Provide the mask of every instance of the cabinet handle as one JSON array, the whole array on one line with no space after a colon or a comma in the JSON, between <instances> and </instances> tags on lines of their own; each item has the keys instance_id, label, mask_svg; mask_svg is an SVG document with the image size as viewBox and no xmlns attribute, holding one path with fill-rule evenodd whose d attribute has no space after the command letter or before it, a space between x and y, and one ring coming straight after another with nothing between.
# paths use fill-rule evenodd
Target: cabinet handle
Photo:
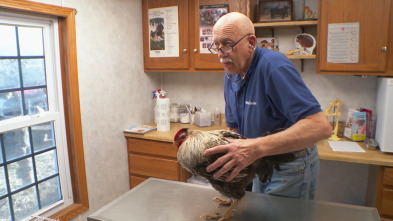
<instances>
[{"instance_id":1,"label":"cabinet handle","mask_svg":"<svg viewBox=\"0 0 393 221\"><path fill-rule=\"evenodd\" d=\"M195 52L193 53L197 53L198 50L196 49L192 50Z\"/></svg>"},{"instance_id":2,"label":"cabinet handle","mask_svg":"<svg viewBox=\"0 0 393 221\"><path fill-rule=\"evenodd\" d=\"M381 51L386 52L387 51L387 47L385 46L381 48Z\"/></svg>"},{"instance_id":3,"label":"cabinet handle","mask_svg":"<svg viewBox=\"0 0 393 221\"><path fill-rule=\"evenodd\" d=\"M183 53L187 53L188 52L187 49L183 49Z\"/></svg>"}]
</instances>

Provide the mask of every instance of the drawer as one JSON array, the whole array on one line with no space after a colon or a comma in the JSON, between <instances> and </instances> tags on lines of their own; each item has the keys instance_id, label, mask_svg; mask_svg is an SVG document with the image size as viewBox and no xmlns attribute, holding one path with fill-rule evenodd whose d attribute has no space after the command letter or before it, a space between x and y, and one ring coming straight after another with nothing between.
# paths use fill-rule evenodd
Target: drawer
<instances>
[{"instance_id":1,"label":"drawer","mask_svg":"<svg viewBox=\"0 0 393 221\"><path fill-rule=\"evenodd\" d=\"M130 175L129 180L130 178L130 189L131 189L143 182L148 178L146 178L135 176Z\"/></svg>"},{"instance_id":2,"label":"drawer","mask_svg":"<svg viewBox=\"0 0 393 221\"><path fill-rule=\"evenodd\" d=\"M139 139L127 138L127 143L128 151L130 152L134 152L151 154L170 157L176 158L177 156L177 147L172 143L156 141L146 140Z\"/></svg>"},{"instance_id":3,"label":"drawer","mask_svg":"<svg viewBox=\"0 0 393 221\"><path fill-rule=\"evenodd\" d=\"M383 188L382 191L381 203L380 212L381 215L389 216L393 216L393 189L389 188Z\"/></svg>"},{"instance_id":4,"label":"drawer","mask_svg":"<svg viewBox=\"0 0 393 221\"><path fill-rule=\"evenodd\" d=\"M384 169L383 182L384 185L389 185L393 186L393 168L389 167L385 167Z\"/></svg>"},{"instance_id":5,"label":"drawer","mask_svg":"<svg viewBox=\"0 0 393 221\"><path fill-rule=\"evenodd\" d=\"M132 176L133 174L145 176L160 178L179 181L180 177L179 178L180 171L180 167L176 160L167 159L155 157L138 155L134 154L129 154L129 170Z\"/></svg>"}]
</instances>

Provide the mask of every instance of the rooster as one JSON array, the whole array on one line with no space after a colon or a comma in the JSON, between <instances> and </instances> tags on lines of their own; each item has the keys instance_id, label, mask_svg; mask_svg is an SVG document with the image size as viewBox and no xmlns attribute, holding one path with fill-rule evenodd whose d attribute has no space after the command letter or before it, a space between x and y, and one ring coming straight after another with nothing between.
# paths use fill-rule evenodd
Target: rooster
<instances>
[{"instance_id":1,"label":"rooster","mask_svg":"<svg viewBox=\"0 0 393 221\"><path fill-rule=\"evenodd\" d=\"M217 179L213 177L213 174L219 170L220 168L210 172L206 172L206 168L224 154L218 154L208 157L204 156L204 151L215 146L228 144L230 139L246 139L246 138L237 133L223 130L205 131L194 130L189 132L187 128L182 128L175 134L174 141L178 148L177 159L181 166L191 173L205 178L209 181L213 188L220 192L223 195L231 199L231 203L227 204L228 205L240 199L245 195L246 187L250 185L256 174L258 174L260 180L264 183L269 180L270 180L274 169L279 170L279 163L291 161L295 159L294 155L290 153L264 157L259 159L241 171L235 178L228 182L224 180L231 174L232 170L229 171L225 174ZM271 133L269 132L261 136L266 136L283 130L279 129Z\"/></svg>"}]
</instances>

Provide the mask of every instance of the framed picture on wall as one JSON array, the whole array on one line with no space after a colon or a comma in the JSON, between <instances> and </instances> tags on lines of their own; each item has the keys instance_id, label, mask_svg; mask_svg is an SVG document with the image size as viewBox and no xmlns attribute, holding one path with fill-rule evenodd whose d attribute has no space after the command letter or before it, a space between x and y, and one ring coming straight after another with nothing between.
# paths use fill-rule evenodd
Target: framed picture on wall
<instances>
[{"instance_id":1,"label":"framed picture on wall","mask_svg":"<svg viewBox=\"0 0 393 221\"><path fill-rule=\"evenodd\" d=\"M278 42L276 38L257 38L257 46L261 48L264 48L274 50L278 50Z\"/></svg>"},{"instance_id":2,"label":"framed picture on wall","mask_svg":"<svg viewBox=\"0 0 393 221\"><path fill-rule=\"evenodd\" d=\"M318 1L316 0L304 0L303 3L304 3L303 8L303 19L308 20L316 20L318 17Z\"/></svg>"},{"instance_id":3,"label":"framed picture on wall","mask_svg":"<svg viewBox=\"0 0 393 221\"><path fill-rule=\"evenodd\" d=\"M268 22L287 21L291 21L292 19L292 13L293 9L292 4L292 0L289 1L285 0L273 0L271 1L259 0L258 6L257 21L258 22Z\"/></svg>"}]
</instances>

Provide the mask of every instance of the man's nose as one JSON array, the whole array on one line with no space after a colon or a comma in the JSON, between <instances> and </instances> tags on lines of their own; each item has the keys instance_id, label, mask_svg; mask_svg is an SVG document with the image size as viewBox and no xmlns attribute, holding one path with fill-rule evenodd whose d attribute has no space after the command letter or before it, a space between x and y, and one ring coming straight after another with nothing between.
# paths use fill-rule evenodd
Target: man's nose
<instances>
[{"instance_id":1,"label":"man's nose","mask_svg":"<svg viewBox=\"0 0 393 221\"><path fill-rule=\"evenodd\" d=\"M219 50L218 53L218 57L221 58L228 56L228 53L226 53L221 50Z\"/></svg>"}]
</instances>

